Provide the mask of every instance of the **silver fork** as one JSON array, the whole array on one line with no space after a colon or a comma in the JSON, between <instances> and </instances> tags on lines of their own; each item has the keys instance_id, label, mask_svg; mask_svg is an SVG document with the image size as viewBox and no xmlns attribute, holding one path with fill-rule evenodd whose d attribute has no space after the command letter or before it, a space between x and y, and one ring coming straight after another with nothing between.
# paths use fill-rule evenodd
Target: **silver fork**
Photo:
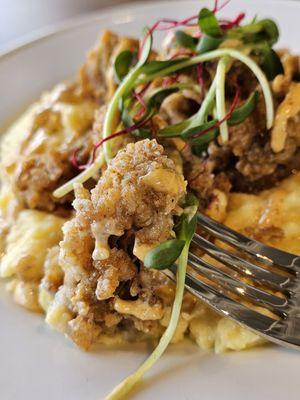
<instances>
[{"instance_id":1,"label":"silver fork","mask_svg":"<svg viewBox=\"0 0 300 400\"><path fill-rule=\"evenodd\" d=\"M187 273L185 285L187 289L219 313L230 318L270 340L282 345L300 349L300 257L271 247L249 238L201 214L198 214L198 224L213 237L221 240L236 249L245 253L248 259L234 254L227 250L221 248L196 233L193 238L193 243L206 253L235 272L233 275L205 261L200 257L190 252L189 257L189 266L197 273L197 277L190 272ZM241 299L269 310L278 317L266 316L252 309L231 297L230 293L236 295ZM244 276L259 284L256 286L242 281L236 273ZM198 273L217 284L217 286L199 278ZM266 269L262 266L276 266L276 271ZM176 275L176 265L169 269ZM248 261L250 255L253 260L259 261L259 266L253 261ZM275 294L268 292L267 288L271 289Z\"/></svg>"}]
</instances>

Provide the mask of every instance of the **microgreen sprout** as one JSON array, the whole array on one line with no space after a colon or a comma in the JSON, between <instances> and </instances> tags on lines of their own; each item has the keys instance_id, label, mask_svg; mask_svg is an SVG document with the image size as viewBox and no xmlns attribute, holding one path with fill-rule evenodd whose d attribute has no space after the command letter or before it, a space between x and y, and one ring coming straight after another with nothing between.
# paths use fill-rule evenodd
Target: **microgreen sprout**
<instances>
[{"instance_id":1,"label":"microgreen sprout","mask_svg":"<svg viewBox=\"0 0 300 400\"><path fill-rule=\"evenodd\" d=\"M91 159L88 164L83 165L79 165L77 161L76 157L78 150L75 150L75 151L72 156L72 162L74 166L81 170L87 169L89 167L93 164L96 158L96 153L98 149L108 141L118 137L123 136L135 131L143 126L148 122L149 122L149 118L138 122L137 123L123 129L111 135L104 138L94 145L92 153Z\"/></svg>"},{"instance_id":2,"label":"microgreen sprout","mask_svg":"<svg viewBox=\"0 0 300 400\"><path fill-rule=\"evenodd\" d=\"M111 140L106 140L113 134L116 122L119 112L119 103L121 98L131 90L133 85L137 78L140 74L143 66L146 62L150 54L152 45L152 33L148 34L149 30L148 28L146 31L142 49L139 53L139 58L137 64L131 69L123 80L118 87L113 97L108 106L103 125L103 151L106 161L109 161L114 155L112 149Z\"/></svg>"},{"instance_id":3,"label":"microgreen sprout","mask_svg":"<svg viewBox=\"0 0 300 400\"><path fill-rule=\"evenodd\" d=\"M216 74L217 85L216 86L216 110L218 120L223 120L226 114L225 93L225 84L226 70L228 63L228 58L223 56L219 62L217 67ZM228 127L225 119L219 126L220 130L220 136L224 144L228 139Z\"/></svg>"},{"instance_id":4,"label":"microgreen sprout","mask_svg":"<svg viewBox=\"0 0 300 400\"><path fill-rule=\"evenodd\" d=\"M60 198L64 196L73 190L74 186L74 184L79 183L83 183L87 181L93 177L103 166L105 163L104 155L103 154L99 154L92 165L91 165L86 169L72 179L67 182L58 188L53 192L53 196L57 198Z\"/></svg>"},{"instance_id":5,"label":"microgreen sprout","mask_svg":"<svg viewBox=\"0 0 300 400\"><path fill-rule=\"evenodd\" d=\"M268 80L272 79L283 70L280 60L272 48L279 34L276 24L270 19L259 20L255 19L245 25L240 25L246 14L240 13L233 19L218 19L216 15L230 0L227 0L221 5L215 0L213 10L204 8L196 15L178 20L167 18L161 19L145 30L137 54L126 49L116 57L114 65L115 78L118 86L108 105L103 124L102 138L94 146L89 162L81 166L77 159L78 150L73 151L72 164L83 172L53 192L55 197L62 197L73 189L74 182L83 183L94 176L108 162L115 156L114 138L129 134L139 139L153 136L158 139L180 137L185 143L181 151L189 146L195 155L202 155L210 143L220 134L223 144L229 139L229 127L243 122L254 110L258 103L259 93L255 90L241 105L241 88L236 85L234 99L226 98L225 87L226 76L233 63L237 60L246 66L258 80L266 106L266 128L271 129L274 118L273 98ZM152 354L136 371L117 386L105 400L118 400L126 396L133 387L164 353L174 334L179 320L183 297L189 247L196 228L196 214L198 206L198 201L190 192L186 197L182 215L175 219L174 229L176 237L162 243L150 251L143 260L146 268L165 269L177 264L177 279L175 296L169 324ZM171 94L188 89L201 94L202 100L198 110L191 116L180 122L161 129L155 126L153 117L158 113L164 100ZM155 31L167 31L179 27L193 27L194 32L180 30L175 33L175 51L169 59L151 59L152 37ZM197 73L197 83L183 83L180 79L182 72ZM236 48L225 47L227 42L232 39L238 43ZM217 64L214 74L206 67L206 63ZM157 77L161 85L155 86ZM225 104L230 104L228 111ZM197 174L192 180L199 178Z\"/></svg>"},{"instance_id":6,"label":"microgreen sprout","mask_svg":"<svg viewBox=\"0 0 300 400\"><path fill-rule=\"evenodd\" d=\"M198 64L207 61L209 61L227 56L240 61L249 68L259 81L264 96L266 107L266 125L268 130L272 127L274 118L274 110L272 93L267 79L264 73L258 65L248 56L237 50L229 48L223 48L215 50L203 54L195 56L188 59L179 60L179 63L171 64L166 60L165 67L161 64L165 62L159 62L158 69L157 71L154 65L152 65L151 71L148 75L143 74L143 77L136 82L137 85L151 81L159 76L166 76L178 71ZM152 63L150 62L146 67Z\"/></svg>"},{"instance_id":7,"label":"microgreen sprout","mask_svg":"<svg viewBox=\"0 0 300 400\"><path fill-rule=\"evenodd\" d=\"M124 398L140 380L147 371L155 364L165 351L173 337L177 327L180 316L181 307L183 298L189 247L196 228L197 220L196 214L198 206L198 200L192 194L188 193L186 197L186 202L185 207L188 212L183 212L175 226L177 239L165 242L150 251L146 256L147 267L157 269L161 269L170 266L178 259L177 264L177 281L175 295L170 320L168 326L155 349L149 357L137 370L118 385L104 400L118 400Z\"/></svg>"},{"instance_id":8,"label":"microgreen sprout","mask_svg":"<svg viewBox=\"0 0 300 400\"><path fill-rule=\"evenodd\" d=\"M151 251L147 253L143 263L146 267L158 269L164 269L168 268L174 264L179 257L182 251L185 244L185 240L173 239L174 240L169 240L163 243L156 247Z\"/></svg>"},{"instance_id":9,"label":"microgreen sprout","mask_svg":"<svg viewBox=\"0 0 300 400\"><path fill-rule=\"evenodd\" d=\"M276 25L272 20L266 19L260 21L256 19L241 27L240 23L245 17L245 13L240 13L233 19L217 19L216 15L229 1L220 4L216 0L212 10L205 8L197 15L178 20L167 18L161 19L145 30L139 48L138 54L125 50L117 56L114 67L115 75L119 85L108 106L103 125L102 139L95 145L89 162L84 165L78 165L76 149L73 155L73 163L80 170L86 169L76 177L54 192L54 197L59 197L71 190L74 182L83 182L93 176L97 170L115 155L114 138L130 133L140 138L155 136L152 116L159 111L159 107L162 101L151 103L145 94L156 78L162 78L162 88L175 85L180 72L190 68L196 68L200 92L204 97L198 112L192 116L178 124L168 126L156 133L158 137L188 136L187 131L198 128L202 137L201 141L214 139L219 132L224 143L228 138L228 126L242 122L255 108L257 101L257 95L250 97L242 109L234 109L229 119L225 106L225 99L226 59L237 60L244 64L249 68L259 81L266 104L266 126L269 130L273 123L274 115L272 94L265 73L269 79L273 79L276 74L282 72L282 66L277 55L271 47L278 38L278 30ZM192 26L196 29L192 36L184 31L179 31L174 35L180 48L167 60L149 60L152 47L152 35L157 30L164 31L185 26ZM206 94L204 84L203 63L219 59L218 66L215 76ZM241 43L241 47L236 49L228 48L217 48L227 39L236 39ZM212 131L206 132L202 127L212 119L212 107L216 107L216 123L212 125ZM259 58L259 66L251 57L252 53ZM168 92L162 92L160 96L162 100ZM133 101L127 101L129 96L133 96ZM195 144L195 138L189 137ZM102 153L97 150L102 146ZM120 127L116 133L116 126ZM244 49L249 55L244 54ZM145 122L148 117L149 121Z\"/></svg>"}]
</instances>

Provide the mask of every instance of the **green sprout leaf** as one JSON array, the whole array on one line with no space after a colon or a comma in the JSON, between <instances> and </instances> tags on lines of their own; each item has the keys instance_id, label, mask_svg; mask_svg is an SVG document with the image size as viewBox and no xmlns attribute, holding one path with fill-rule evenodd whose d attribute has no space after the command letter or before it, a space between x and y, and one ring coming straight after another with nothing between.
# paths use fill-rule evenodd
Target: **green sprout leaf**
<instances>
[{"instance_id":1,"label":"green sprout leaf","mask_svg":"<svg viewBox=\"0 0 300 400\"><path fill-rule=\"evenodd\" d=\"M165 98L169 96L169 95L178 91L180 87L179 85L175 85L170 87L160 88L156 89L153 91L147 96L145 96L145 102L147 106L147 109L145 117L147 118L152 112L154 110L158 110L160 107Z\"/></svg>"},{"instance_id":2,"label":"green sprout leaf","mask_svg":"<svg viewBox=\"0 0 300 400\"><path fill-rule=\"evenodd\" d=\"M142 72L146 75L152 74L156 74L165 69L171 67L173 67L180 64L183 61L187 59L185 58L177 58L179 59L161 61L159 60L154 60L149 62L142 68Z\"/></svg>"},{"instance_id":3,"label":"green sprout leaf","mask_svg":"<svg viewBox=\"0 0 300 400\"><path fill-rule=\"evenodd\" d=\"M217 120L215 119L208 122L204 123L199 126L196 126L183 131L181 135L182 139L187 140L191 140L192 143L197 144L200 139L201 144L203 141L203 137L202 139L201 133L205 131L210 129L214 130L218 130L218 129L214 127L217 122ZM195 138L192 137L196 135L199 135L199 137Z\"/></svg>"},{"instance_id":4,"label":"green sprout leaf","mask_svg":"<svg viewBox=\"0 0 300 400\"><path fill-rule=\"evenodd\" d=\"M184 130L188 128L190 122L188 119L183 121L182 122L167 126L167 127L160 130L159 129L158 136L163 137L176 137L181 135Z\"/></svg>"},{"instance_id":5,"label":"green sprout leaf","mask_svg":"<svg viewBox=\"0 0 300 400\"><path fill-rule=\"evenodd\" d=\"M197 206L198 208L199 202L198 198L193 194L193 193L189 192L186 194L184 207L187 208L185 207Z\"/></svg>"},{"instance_id":6,"label":"green sprout leaf","mask_svg":"<svg viewBox=\"0 0 300 400\"><path fill-rule=\"evenodd\" d=\"M216 79L214 79L198 111L193 115L189 118L181 122L167 127L163 129L158 132L158 136L167 137L173 137L180 136L184 132L191 128L198 127L202 125L207 118L209 113L213 106L216 88Z\"/></svg>"},{"instance_id":7,"label":"green sprout leaf","mask_svg":"<svg viewBox=\"0 0 300 400\"><path fill-rule=\"evenodd\" d=\"M219 45L223 42L224 38L220 37L214 37L206 35L203 35L200 39L196 48L197 53L202 54L210 51L215 49L219 47Z\"/></svg>"},{"instance_id":8,"label":"green sprout leaf","mask_svg":"<svg viewBox=\"0 0 300 400\"><path fill-rule=\"evenodd\" d=\"M271 46L275 44L278 40L279 36L279 31L277 25L273 20L269 19L264 19L262 20L257 22L253 24L257 31L253 38L253 41L265 41Z\"/></svg>"},{"instance_id":9,"label":"green sprout leaf","mask_svg":"<svg viewBox=\"0 0 300 400\"><path fill-rule=\"evenodd\" d=\"M147 62L151 52L153 40L153 38L152 34L149 34L149 28L145 28L143 34L144 40L142 43L142 50L139 56L139 61L138 59L137 67L141 67L142 66Z\"/></svg>"},{"instance_id":10,"label":"green sprout leaf","mask_svg":"<svg viewBox=\"0 0 300 400\"><path fill-rule=\"evenodd\" d=\"M185 245L185 240L174 239L173 240L169 240L161 244L148 252L144 260L144 265L149 268L153 268L159 270L168 268L174 264L179 257Z\"/></svg>"},{"instance_id":11,"label":"green sprout leaf","mask_svg":"<svg viewBox=\"0 0 300 400\"><path fill-rule=\"evenodd\" d=\"M119 84L128 73L130 68L132 65L134 58L134 53L128 50L125 50L118 54L118 55L115 60L114 67L114 72L118 82Z\"/></svg>"},{"instance_id":12,"label":"green sprout leaf","mask_svg":"<svg viewBox=\"0 0 300 400\"><path fill-rule=\"evenodd\" d=\"M195 215L189 220L188 218L184 217L182 218L178 232L178 238L183 240L189 245L195 232L197 224L197 217L195 212Z\"/></svg>"},{"instance_id":13,"label":"green sprout leaf","mask_svg":"<svg viewBox=\"0 0 300 400\"><path fill-rule=\"evenodd\" d=\"M196 196L191 193L187 193L185 200L184 211L176 223L174 229L176 233L177 238L185 241L188 247L196 230L197 221L197 217L196 217L199 201Z\"/></svg>"},{"instance_id":14,"label":"green sprout leaf","mask_svg":"<svg viewBox=\"0 0 300 400\"><path fill-rule=\"evenodd\" d=\"M277 42L279 36L279 32L278 28L276 24L273 20L269 19L265 19L253 22L249 24L229 30L227 34L227 38L233 38L238 39L246 43L252 44L259 43L267 43L271 46Z\"/></svg>"},{"instance_id":15,"label":"green sprout leaf","mask_svg":"<svg viewBox=\"0 0 300 400\"><path fill-rule=\"evenodd\" d=\"M125 127L129 127L135 124L136 123L131 116L128 108L122 105L121 108L121 119ZM141 127L131 132L131 134L141 139L151 138L151 130L147 128L143 127Z\"/></svg>"},{"instance_id":16,"label":"green sprout leaf","mask_svg":"<svg viewBox=\"0 0 300 400\"><path fill-rule=\"evenodd\" d=\"M124 78L115 92L111 100L108 105L103 124L103 140L109 137L115 129L116 117L119 112L119 105L122 101L123 98L126 98L132 89L139 75L141 74L143 66L147 61L151 51L152 43L152 35L146 33L141 54L139 59L137 63L128 73ZM114 154L113 149L113 140L108 140L103 143L103 152L106 162L113 158Z\"/></svg>"},{"instance_id":17,"label":"green sprout leaf","mask_svg":"<svg viewBox=\"0 0 300 400\"><path fill-rule=\"evenodd\" d=\"M241 123L253 112L256 107L259 98L259 94L258 91L254 91L256 92L252 93L244 104L238 108L235 109L232 114L228 120L228 125L236 125Z\"/></svg>"},{"instance_id":18,"label":"green sprout leaf","mask_svg":"<svg viewBox=\"0 0 300 400\"><path fill-rule=\"evenodd\" d=\"M216 139L219 133L219 129L215 127L210 130L202 135L196 138L190 140L189 143L191 144L193 153L199 156L200 155L205 151L207 150L209 143Z\"/></svg>"},{"instance_id":19,"label":"green sprout leaf","mask_svg":"<svg viewBox=\"0 0 300 400\"><path fill-rule=\"evenodd\" d=\"M219 132L219 130L217 129L212 129L204 135L195 140L193 145L192 146L192 150L193 154L200 156L207 150L208 146L209 143L214 140L218 136Z\"/></svg>"},{"instance_id":20,"label":"green sprout leaf","mask_svg":"<svg viewBox=\"0 0 300 400\"><path fill-rule=\"evenodd\" d=\"M257 23L261 25L261 33L265 36L266 40L270 45L274 45L278 40L279 36L279 30L276 23L273 20L269 19L265 19Z\"/></svg>"},{"instance_id":21,"label":"green sprout leaf","mask_svg":"<svg viewBox=\"0 0 300 400\"><path fill-rule=\"evenodd\" d=\"M197 220L197 216L196 212L198 204L198 201L196 197L188 194L186 197L186 206L181 217L181 228L179 227L178 235L182 237L176 239L177 245L171 244L172 252L174 258L175 256L174 248L179 253L180 247L184 244L180 251L178 262L176 277L176 286L175 297L169 323L160 340L156 348L148 358L138 369L119 384L106 398L106 400L118 400L125 397L128 393L151 367L157 362L164 352L172 339L176 330L180 316L181 307L183 299L189 248L191 240L196 228ZM190 212L186 213L190 208L194 208L194 213L192 216ZM164 245L164 251L168 252L168 245ZM173 240L168 242L174 242ZM150 260L152 265L152 260Z\"/></svg>"},{"instance_id":22,"label":"green sprout leaf","mask_svg":"<svg viewBox=\"0 0 300 400\"><path fill-rule=\"evenodd\" d=\"M217 137L219 133L219 128L215 126L218 121L215 119L196 127L191 128L183 132L181 136L184 140L188 140L192 147L192 152L199 156L207 149L209 143ZM193 137L194 135L200 135L194 138ZM204 131L208 131L205 134ZM203 134L200 133L203 132Z\"/></svg>"},{"instance_id":23,"label":"green sprout leaf","mask_svg":"<svg viewBox=\"0 0 300 400\"><path fill-rule=\"evenodd\" d=\"M176 31L175 36L177 44L182 47L194 50L198 40L189 35L183 31L179 31Z\"/></svg>"},{"instance_id":24,"label":"green sprout leaf","mask_svg":"<svg viewBox=\"0 0 300 400\"><path fill-rule=\"evenodd\" d=\"M123 123L125 127L129 127L138 122L148 119L158 111L162 103L166 97L182 88L188 86L184 84L178 84L163 88L160 87L151 91L148 95L144 97L144 100L147 108L142 116L139 121L134 121L131 115L134 110L132 98L128 97L126 100L122 101L120 106L121 112L121 118ZM142 127L132 132L132 134L140 138L147 138L151 136L151 130L144 127Z\"/></svg>"},{"instance_id":25,"label":"green sprout leaf","mask_svg":"<svg viewBox=\"0 0 300 400\"><path fill-rule=\"evenodd\" d=\"M175 225L174 229L178 238L176 239L169 240L162 243L148 252L144 260L144 265L149 268L153 268L159 270L168 268L172 266L180 256L184 247L189 245L195 232L197 222L196 219L196 215L199 203L198 199L191 193L187 193L185 200L184 209L182 214Z\"/></svg>"},{"instance_id":26,"label":"green sprout leaf","mask_svg":"<svg viewBox=\"0 0 300 400\"><path fill-rule=\"evenodd\" d=\"M271 48L267 45L262 51L261 49L261 54L262 60L260 64L261 67L265 73L269 81L273 80L278 74L283 74L284 70L280 59L276 52Z\"/></svg>"},{"instance_id":27,"label":"green sprout leaf","mask_svg":"<svg viewBox=\"0 0 300 400\"><path fill-rule=\"evenodd\" d=\"M219 37L223 34L222 30L219 25L218 21L214 13L208 9L204 8L200 10L200 11L198 19L199 29L200 27L201 32L209 36L215 37Z\"/></svg>"}]
</instances>

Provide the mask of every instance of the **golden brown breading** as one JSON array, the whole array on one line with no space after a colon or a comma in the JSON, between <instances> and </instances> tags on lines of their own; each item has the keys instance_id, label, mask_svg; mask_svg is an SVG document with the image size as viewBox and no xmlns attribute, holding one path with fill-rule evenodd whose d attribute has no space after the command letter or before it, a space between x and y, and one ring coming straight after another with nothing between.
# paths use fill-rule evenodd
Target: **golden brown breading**
<instances>
[{"instance_id":1,"label":"golden brown breading","mask_svg":"<svg viewBox=\"0 0 300 400\"><path fill-rule=\"evenodd\" d=\"M282 63L284 71L283 74L278 74L272 82L272 88L275 95L280 97L286 95L292 82L298 78L300 73L300 59L299 55L295 55L291 53L285 49L277 51Z\"/></svg>"},{"instance_id":2,"label":"golden brown breading","mask_svg":"<svg viewBox=\"0 0 300 400\"><path fill-rule=\"evenodd\" d=\"M180 203L185 193L186 184L182 175L176 171L173 161L163 154L163 147L148 139L134 144L128 144L111 162L91 194L81 185L77 185L74 206L76 213L75 217L63 226L64 238L60 245L60 263L65 274L64 283L58 292L50 311L50 322L53 315L56 301L59 308L62 302L71 314L67 330L68 335L79 345L86 348L95 341L98 334L113 331L121 321L132 324L138 330L145 333L150 330L149 326L158 325L151 320L163 318L162 300L154 291L166 283L166 278L161 279L161 274L145 270L135 257L142 259L145 253L153 246L172 237L173 215L181 211ZM84 335L88 328L93 334ZM161 333L161 329L155 329L156 334Z\"/></svg>"},{"instance_id":3,"label":"golden brown breading","mask_svg":"<svg viewBox=\"0 0 300 400\"><path fill-rule=\"evenodd\" d=\"M20 132L17 140L8 133L7 138L8 146L15 148L14 157L5 157L6 150L2 156L2 168L21 203L27 208L52 211L58 208L60 204L69 206L73 198L72 193L60 199L53 197L52 192L58 187L74 177L79 171L71 165L70 159L75 149L80 149L78 156L79 164L87 162L94 144L102 134L97 130L93 133L94 113L98 106L106 104L116 88L116 84L113 72L113 62L118 53L126 49L136 50L139 42L107 31L102 36L97 47L90 52L85 63L81 68L79 76L75 82L67 85L63 84L58 86L51 92L44 95L34 110L26 126L20 127ZM21 142L19 146L13 142Z\"/></svg>"},{"instance_id":4,"label":"golden brown breading","mask_svg":"<svg viewBox=\"0 0 300 400\"><path fill-rule=\"evenodd\" d=\"M91 130L94 118L96 103L76 95L75 90L61 85L51 92L44 95L40 101L29 109L23 118L14 125L4 137L1 148L1 170L4 183L15 193L16 197L25 208L37 209L50 211L55 210L61 203L71 203L72 195L58 200L51 194L55 189L78 173L77 169L73 167L70 161L70 156L76 148L80 148L79 161L86 161L93 146L94 138Z\"/></svg>"},{"instance_id":5,"label":"golden brown breading","mask_svg":"<svg viewBox=\"0 0 300 400\"><path fill-rule=\"evenodd\" d=\"M103 32L96 46L88 54L86 62L84 63L79 72L79 81L80 89L84 96L89 96L94 99L100 104L102 104L108 101L116 89L116 83L114 78L113 65L115 59L118 54L125 50L137 51L138 47L138 40L120 36L108 30Z\"/></svg>"}]
</instances>

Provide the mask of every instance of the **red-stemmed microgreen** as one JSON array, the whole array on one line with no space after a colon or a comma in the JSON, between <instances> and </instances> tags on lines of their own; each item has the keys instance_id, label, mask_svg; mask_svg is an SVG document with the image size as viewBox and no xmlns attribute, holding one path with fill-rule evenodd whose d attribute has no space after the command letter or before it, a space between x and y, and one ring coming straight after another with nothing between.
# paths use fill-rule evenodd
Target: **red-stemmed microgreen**
<instances>
[{"instance_id":1,"label":"red-stemmed microgreen","mask_svg":"<svg viewBox=\"0 0 300 400\"><path fill-rule=\"evenodd\" d=\"M214 100L216 88L216 79L214 79L206 95L203 100L199 109L194 115L187 119L179 123L172 125L167 126L167 127L162 129L158 132L158 136L163 137L174 137L179 136L189 129L202 125L204 122L206 117L211 109Z\"/></svg>"},{"instance_id":2,"label":"red-stemmed microgreen","mask_svg":"<svg viewBox=\"0 0 300 400\"><path fill-rule=\"evenodd\" d=\"M137 123L123 129L102 139L93 146L92 154L90 158L90 161L86 164L79 164L77 157L78 153L81 149L76 149L73 153L71 157L71 161L74 167L80 170L84 170L91 166L95 161L97 154L97 150L106 142L118 137L122 136L127 135L133 132L147 124L150 120L150 118L146 119L138 122Z\"/></svg>"},{"instance_id":3,"label":"red-stemmed microgreen","mask_svg":"<svg viewBox=\"0 0 300 400\"><path fill-rule=\"evenodd\" d=\"M212 12L215 13L219 12L220 11L228 5L231 0L228 0L224 1L220 6L219 4L219 0L215 0L214 5Z\"/></svg>"},{"instance_id":4,"label":"red-stemmed microgreen","mask_svg":"<svg viewBox=\"0 0 300 400\"><path fill-rule=\"evenodd\" d=\"M148 28L145 34L145 38L143 47L139 54L138 60L136 64L128 73L124 78L118 87L108 106L103 125L103 140L105 140L103 143L103 150L106 161L110 160L114 156L111 145L111 140L107 140L105 138L111 137L113 131L114 131L119 112L119 104L123 97L129 94L133 88L134 84L138 77L141 73L142 68L149 58L152 46L152 33L148 34L149 30Z\"/></svg>"},{"instance_id":5,"label":"red-stemmed microgreen","mask_svg":"<svg viewBox=\"0 0 300 400\"><path fill-rule=\"evenodd\" d=\"M259 95L258 91L256 91L251 94L250 95L248 99L239 107L234 109L230 116L227 120L228 125L231 126L237 125L241 123L253 112L257 105L259 97Z\"/></svg>"},{"instance_id":6,"label":"red-stemmed microgreen","mask_svg":"<svg viewBox=\"0 0 300 400\"><path fill-rule=\"evenodd\" d=\"M162 62L164 61L159 62L157 70L152 63L150 71L148 74L143 74L143 77L136 81L136 85L148 82L158 77L167 76L181 70L198 64L203 62L228 56L241 62L249 68L259 81L265 99L266 107L266 124L268 129L270 129L273 123L274 115L273 98L270 87L265 75L258 65L250 57L235 49L227 48L222 48L195 56L188 59L179 60L179 63L171 64L177 60Z\"/></svg>"},{"instance_id":7,"label":"red-stemmed microgreen","mask_svg":"<svg viewBox=\"0 0 300 400\"><path fill-rule=\"evenodd\" d=\"M143 86L138 93L142 98L146 92L149 88L151 84L151 82L149 82Z\"/></svg>"},{"instance_id":8,"label":"red-stemmed microgreen","mask_svg":"<svg viewBox=\"0 0 300 400\"><path fill-rule=\"evenodd\" d=\"M164 77L162 80L162 87L166 87L174 84L178 82L179 74L173 74L175 75Z\"/></svg>"},{"instance_id":9,"label":"red-stemmed microgreen","mask_svg":"<svg viewBox=\"0 0 300 400\"><path fill-rule=\"evenodd\" d=\"M194 25L195 23L191 24L192 22L197 20L198 17L199 16L195 15L188 18L182 19L183 20L168 19L164 18L157 21L149 28L145 36L141 42L140 45L138 54L139 58L142 52L148 37L152 35L155 31L167 31L171 29L173 29L180 26L185 26Z\"/></svg>"},{"instance_id":10,"label":"red-stemmed microgreen","mask_svg":"<svg viewBox=\"0 0 300 400\"><path fill-rule=\"evenodd\" d=\"M74 166L83 171L76 181L83 182L88 179L107 161L115 155L113 144L115 138L130 134L134 135L138 138L150 137L154 134L157 139L178 136L185 142L184 147L190 146L192 151L200 153L207 148L208 143L214 140L220 132L224 143L228 138L228 126L243 122L257 105L258 93L254 93L238 108L240 97L240 88L236 88L235 96L227 112L225 105L225 80L228 64L237 60L243 63L249 68L259 81L266 104L266 127L271 128L274 118L273 99L267 78L257 63L243 52L246 45L248 54L255 51L260 55L262 68L272 77L281 68L271 47L279 37L276 24L270 20L254 21L244 26L239 25L245 16L243 12L231 20L218 20L216 15L230 0L221 4L216 0L212 11L205 8L196 16L178 20L167 18L159 20L146 30L140 44L137 58L133 52L125 51L118 56L115 63L115 74L119 85L108 106L104 121L102 139L94 146L89 163L80 166L77 159L78 151L74 152L72 160ZM116 400L125 396L131 389L162 355L172 338L176 329L180 314L184 288L189 246L196 227L196 213L199 201L189 194L185 198L184 210L174 228L177 237L163 243L148 253L145 260L146 267L161 269L169 267L177 260L177 281L175 298L169 324L156 349L137 371L119 385L105 400ZM187 72L192 68L196 68L198 84L191 88L205 95L197 112L182 122L167 127L156 132L153 116L158 113L162 103L167 96L188 86L177 81L179 72L183 70ZM168 31L175 28L193 26L199 29L192 36L185 32L181 31L175 35L178 51L170 59L148 61L152 48L152 36L155 31ZM206 93L204 89L204 62L219 60L215 76L208 82L210 85ZM218 47L228 39L235 39L242 45L237 49ZM155 89L151 83L157 78L163 78L161 87ZM74 180L65 185L60 194L65 193ZM120 123L120 118L124 129L116 130ZM103 152L98 151L101 146Z\"/></svg>"},{"instance_id":11,"label":"red-stemmed microgreen","mask_svg":"<svg viewBox=\"0 0 300 400\"><path fill-rule=\"evenodd\" d=\"M147 107L145 102L143 98L143 92L141 95L141 93L134 90L133 90L132 94L133 96L137 101L140 104L140 108L133 117L134 120L138 120L141 118L142 118L146 111Z\"/></svg>"},{"instance_id":12,"label":"red-stemmed microgreen","mask_svg":"<svg viewBox=\"0 0 300 400\"><path fill-rule=\"evenodd\" d=\"M272 95L267 81L262 71L252 59L241 52L244 45L258 57L263 68L270 80L283 68L280 61L271 47L278 37L278 30L273 21L267 19L262 21L254 20L248 25L240 26L245 14L240 12L234 19L222 19L218 21L215 14L227 4L216 1L212 11L205 9L200 12L198 16L194 15L187 18L178 20L167 18L158 21L145 31L139 47L138 58L133 52L125 51L118 56L115 65L115 70L119 85L108 107L103 126L103 142L99 146L103 146L103 151L106 161L114 156L113 138L127 133L122 130L114 133L115 129L119 122L120 106L128 96L134 95L134 101L130 102L132 110L136 110L139 104L139 110L135 115L136 125L149 116L149 108L144 97L154 79L162 78L162 88L177 84L177 79L179 72L187 68L196 67L197 71L198 83L204 94L203 62L230 56L234 60L236 59L247 65L257 78L261 86L266 105L267 128L271 128L274 117ZM191 36L185 32L176 34L182 47L169 60L159 61L148 61L152 46L152 35L156 30L167 31L182 26L196 26L201 27ZM215 103L217 83L213 80L207 92L197 113L183 122L170 126L163 130L157 132L157 136L177 136L189 129L200 126L208 121ZM96 167L103 165L104 159L102 154L94 149L90 162L79 169L88 168L78 176L78 181L83 182L91 176ZM132 133L141 138L151 134L151 129L143 127L136 128L134 119L131 117L125 128L135 127ZM237 49L216 48L225 40L234 38L241 42L241 47ZM254 96L240 113L236 115L240 121L253 108ZM224 109L222 114L218 115L218 121L223 121ZM151 112L158 112L158 102ZM76 165L77 152L72 159ZM57 190L55 195L65 192ZM231 123L230 117L226 123ZM69 190L71 186L66 184Z\"/></svg>"},{"instance_id":13,"label":"red-stemmed microgreen","mask_svg":"<svg viewBox=\"0 0 300 400\"><path fill-rule=\"evenodd\" d=\"M200 130L197 133L197 129L193 128L189 131L184 132L182 136L184 139L188 138L193 141L191 142L194 143L196 142L194 140L202 136L215 129L216 128L220 128L220 127L225 121L229 120L237 106L238 102L240 98L240 90L239 87L236 91L235 95L229 110L223 118L219 120L215 120L210 123L210 125L205 128Z\"/></svg>"},{"instance_id":14,"label":"red-stemmed microgreen","mask_svg":"<svg viewBox=\"0 0 300 400\"><path fill-rule=\"evenodd\" d=\"M241 21L245 18L246 14L243 12L241 13L240 13L232 20L219 20L220 25L221 29L226 30L227 30L231 29L240 25Z\"/></svg>"}]
</instances>

